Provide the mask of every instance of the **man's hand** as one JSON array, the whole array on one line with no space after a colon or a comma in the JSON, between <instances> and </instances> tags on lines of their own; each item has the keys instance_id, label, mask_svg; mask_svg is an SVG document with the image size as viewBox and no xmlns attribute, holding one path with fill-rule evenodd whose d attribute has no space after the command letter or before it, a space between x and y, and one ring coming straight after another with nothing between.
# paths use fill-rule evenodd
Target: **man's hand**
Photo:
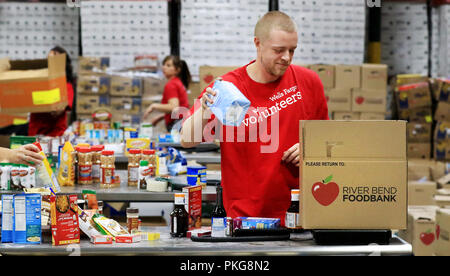
<instances>
[{"instance_id":1,"label":"man's hand","mask_svg":"<svg viewBox=\"0 0 450 276\"><path fill-rule=\"evenodd\" d=\"M299 167L300 155L300 148L299 150L300 145L301 144L297 143L286 151L284 153L282 159L282 161L287 163L291 163Z\"/></svg>"},{"instance_id":2,"label":"man's hand","mask_svg":"<svg viewBox=\"0 0 450 276\"><path fill-rule=\"evenodd\" d=\"M43 159L43 158L40 154L39 156L39 151L38 147L32 144L28 144L12 150L10 150L9 157L8 159L10 163L18 164L31 165L35 166L41 163Z\"/></svg>"}]
</instances>

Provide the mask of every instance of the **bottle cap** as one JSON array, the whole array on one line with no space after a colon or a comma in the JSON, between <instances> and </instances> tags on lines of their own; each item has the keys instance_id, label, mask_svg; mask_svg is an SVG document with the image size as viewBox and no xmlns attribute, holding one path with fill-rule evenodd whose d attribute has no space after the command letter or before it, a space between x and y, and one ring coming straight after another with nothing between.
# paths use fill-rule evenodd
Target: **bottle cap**
<instances>
[{"instance_id":1,"label":"bottle cap","mask_svg":"<svg viewBox=\"0 0 450 276\"><path fill-rule=\"evenodd\" d=\"M144 149L143 152L144 155L149 155L154 154L157 152L153 149Z\"/></svg>"},{"instance_id":2,"label":"bottle cap","mask_svg":"<svg viewBox=\"0 0 450 276\"><path fill-rule=\"evenodd\" d=\"M77 151L81 153L89 153L91 152L91 148L89 147L79 147Z\"/></svg>"},{"instance_id":3,"label":"bottle cap","mask_svg":"<svg viewBox=\"0 0 450 276\"><path fill-rule=\"evenodd\" d=\"M111 156L109 155L114 155L114 151L102 151L102 155Z\"/></svg>"},{"instance_id":4,"label":"bottle cap","mask_svg":"<svg viewBox=\"0 0 450 276\"><path fill-rule=\"evenodd\" d=\"M140 162L140 166L148 166L149 164L150 163L146 160L141 160Z\"/></svg>"},{"instance_id":5,"label":"bottle cap","mask_svg":"<svg viewBox=\"0 0 450 276\"><path fill-rule=\"evenodd\" d=\"M140 149L130 149L129 152L131 154L141 154L142 150Z\"/></svg>"},{"instance_id":6,"label":"bottle cap","mask_svg":"<svg viewBox=\"0 0 450 276\"><path fill-rule=\"evenodd\" d=\"M105 147L104 145L96 145L92 146L92 151L97 151L95 152L103 151Z\"/></svg>"}]
</instances>

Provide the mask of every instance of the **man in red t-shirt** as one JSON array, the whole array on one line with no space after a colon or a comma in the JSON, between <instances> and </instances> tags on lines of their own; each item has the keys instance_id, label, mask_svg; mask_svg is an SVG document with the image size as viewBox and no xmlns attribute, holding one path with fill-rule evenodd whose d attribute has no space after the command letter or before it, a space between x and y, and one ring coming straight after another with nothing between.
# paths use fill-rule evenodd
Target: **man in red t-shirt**
<instances>
[{"instance_id":1,"label":"man in red t-shirt","mask_svg":"<svg viewBox=\"0 0 450 276\"><path fill-rule=\"evenodd\" d=\"M206 103L213 103L212 96L216 95L210 85L202 94L191 110L191 116L184 122L181 137L182 147L193 147L202 142L219 137L221 144L221 167L224 205L228 216L233 217L239 216L280 218L283 226L285 214L290 205L290 190L299 188L299 120L329 120L328 111L323 86L317 74L311 70L291 64L298 42L297 27L290 17L283 13L277 11L267 13L256 25L254 42L257 49L257 56L256 60L221 77L225 81L232 82L252 104L239 128L221 125L212 115Z\"/></svg>"}]
</instances>

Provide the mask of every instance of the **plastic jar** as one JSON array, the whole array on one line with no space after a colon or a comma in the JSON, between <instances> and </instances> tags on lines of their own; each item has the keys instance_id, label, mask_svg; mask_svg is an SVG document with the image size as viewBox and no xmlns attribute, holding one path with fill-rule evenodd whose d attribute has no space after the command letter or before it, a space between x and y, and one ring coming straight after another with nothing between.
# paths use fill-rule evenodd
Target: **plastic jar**
<instances>
[{"instance_id":1,"label":"plastic jar","mask_svg":"<svg viewBox=\"0 0 450 276\"><path fill-rule=\"evenodd\" d=\"M155 176L156 166L156 151L152 149L144 149L142 153L141 161L142 160L144 160L149 162L149 166L152 172L151 171L151 176Z\"/></svg>"},{"instance_id":2,"label":"plastic jar","mask_svg":"<svg viewBox=\"0 0 450 276\"><path fill-rule=\"evenodd\" d=\"M104 149L104 146L102 145L96 145L92 147L92 181L94 184L99 183L100 183L101 169L101 153Z\"/></svg>"},{"instance_id":3,"label":"plastic jar","mask_svg":"<svg viewBox=\"0 0 450 276\"><path fill-rule=\"evenodd\" d=\"M102 151L101 160L101 185L105 187L110 187L114 186L115 163L115 160L114 151Z\"/></svg>"},{"instance_id":4,"label":"plastic jar","mask_svg":"<svg viewBox=\"0 0 450 276\"><path fill-rule=\"evenodd\" d=\"M79 147L78 152L78 169L79 173L78 180L78 184L85 185L93 184L92 183L92 159L91 148L89 147Z\"/></svg>"},{"instance_id":5,"label":"plastic jar","mask_svg":"<svg viewBox=\"0 0 450 276\"><path fill-rule=\"evenodd\" d=\"M127 229L130 234L131 234L139 230L139 210L136 208L127 208L126 212L127 220Z\"/></svg>"},{"instance_id":6,"label":"plastic jar","mask_svg":"<svg viewBox=\"0 0 450 276\"><path fill-rule=\"evenodd\" d=\"M128 164L128 186L133 187L137 187L139 182L139 163L141 158L141 154L142 150L140 149L130 149L129 151Z\"/></svg>"}]
</instances>

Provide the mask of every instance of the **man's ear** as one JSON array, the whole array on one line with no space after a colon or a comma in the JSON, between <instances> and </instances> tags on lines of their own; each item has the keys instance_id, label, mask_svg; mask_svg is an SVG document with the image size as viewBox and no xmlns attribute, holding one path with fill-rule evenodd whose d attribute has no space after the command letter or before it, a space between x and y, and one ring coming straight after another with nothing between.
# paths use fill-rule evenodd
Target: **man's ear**
<instances>
[{"instance_id":1,"label":"man's ear","mask_svg":"<svg viewBox=\"0 0 450 276\"><path fill-rule=\"evenodd\" d=\"M260 38L256 37L254 37L254 43L257 50L258 52L259 50L261 45L261 41Z\"/></svg>"}]
</instances>

